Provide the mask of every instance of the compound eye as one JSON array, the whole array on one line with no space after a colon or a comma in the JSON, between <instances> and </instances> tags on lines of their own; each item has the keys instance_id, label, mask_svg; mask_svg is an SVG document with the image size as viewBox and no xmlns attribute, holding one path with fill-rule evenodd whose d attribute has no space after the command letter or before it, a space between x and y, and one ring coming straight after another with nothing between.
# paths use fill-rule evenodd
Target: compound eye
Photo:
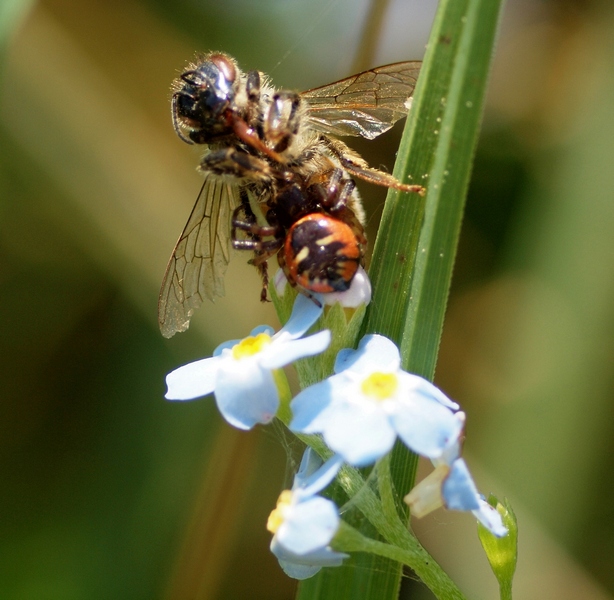
<instances>
[{"instance_id":1,"label":"compound eye","mask_svg":"<svg viewBox=\"0 0 614 600\"><path fill-rule=\"evenodd\" d=\"M232 59L221 54L213 54L187 70L176 80L175 89L172 99L174 127L180 138L187 143L203 144L230 132L226 111L230 109L234 101L239 71ZM185 132L184 128L192 131Z\"/></svg>"},{"instance_id":2,"label":"compound eye","mask_svg":"<svg viewBox=\"0 0 614 600\"><path fill-rule=\"evenodd\" d=\"M229 86L232 86L236 78L236 68L232 60L228 57L222 54L213 54L209 56L209 61L216 66Z\"/></svg>"},{"instance_id":3,"label":"compound eye","mask_svg":"<svg viewBox=\"0 0 614 600\"><path fill-rule=\"evenodd\" d=\"M203 63L198 67L198 71L201 77L201 83L197 91L198 100L198 104L201 110L215 117L222 113L234 99L234 87L233 89L234 78L228 75L234 76L234 66L226 60L222 61L220 56L220 59L213 60L209 59ZM229 74L228 65L233 68Z\"/></svg>"}]
</instances>

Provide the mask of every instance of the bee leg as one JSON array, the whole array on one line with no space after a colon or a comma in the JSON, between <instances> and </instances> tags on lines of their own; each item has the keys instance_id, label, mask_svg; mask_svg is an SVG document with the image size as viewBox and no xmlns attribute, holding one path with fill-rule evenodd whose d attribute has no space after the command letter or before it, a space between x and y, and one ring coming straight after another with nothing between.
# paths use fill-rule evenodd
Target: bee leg
<instances>
[{"instance_id":1,"label":"bee leg","mask_svg":"<svg viewBox=\"0 0 614 600\"><path fill-rule=\"evenodd\" d=\"M259 107L261 95L261 77L260 72L254 70L248 73L246 79L246 91L248 100L247 111L247 120L250 124L256 122L259 112Z\"/></svg>"},{"instance_id":2,"label":"bee leg","mask_svg":"<svg viewBox=\"0 0 614 600\"><path fill-rule=\"evenodd\" d=\"M301 104L301 99L299 93L288 91L280 91L275 93L264 119L264 138L272 145L275 152L280 153L285 151L291 143L292 139L298 132L299 122L299 108Z\"/></svg>"},{"instance_id":3,"label":"bee leg","mask_svg":"<svg viewBox=\"0 0 614 600\"><path fill-rule=\"evenodd\" d=\"M287 148L287 144L279 147L272 136L267 135L266 129L268 120L266 115L271 106L268 102L261 106L261 86L262 74L258 71L252 71L247 74L246 81L246 90L248 101L246 122L249 126L249 131L244 129L241 123L234 123L235 133L253 148L263 153L280 164L286 161L278 154ZM293 105L290 111L292 118L296 120L296 109ZM273 103L275 105L279 96L285 92L274 94ZM292 92L294 96L300 100L299 95ZM262 124L261 116L265 116Z\"/></svg>"},{"instance_id":4,"label":"bee leg","mask_svg":"<svg viewBox=\"0 0 614 600\"><path fill-rule=\"evenodd\" d=\"M271 180L271 172L267 162L231 147L214 151L204 156L200 165L201 170L214 173L218 175L232 175L238 177L244 177L248 176L253 179L267 182Z\"/></svg>"},{"instance_id":5,"label":"bee leg","mask_svg":"<svg viewBox=\"0 0 614 600\"><path fill-rule=\"evenodd\" d=\"M338 159L342 167L351 175L369 182L373 184L408 192L414 192L424 196L425 190L421 185L411 185L402 183L393 176L380 170L369 167L367 163L356 153L348 148L348 146L339 140L335 140L321 134L320 139L331 153Z\"/></svg>"},{"instance_id":6,"label":"bee leg","mask_svg":"<svg viewBox=\"0 0 614 600\"><path fill-rule=\"evenodd\" d=\"M342 166L352 175L373 184L395 189L406 192L410 192L417 193L422 196L425 194L425 187L418 185L403 184L391 175L382 171L369 167L361 167L346 159L341 159Z\"/></svg>"}]
</instances>

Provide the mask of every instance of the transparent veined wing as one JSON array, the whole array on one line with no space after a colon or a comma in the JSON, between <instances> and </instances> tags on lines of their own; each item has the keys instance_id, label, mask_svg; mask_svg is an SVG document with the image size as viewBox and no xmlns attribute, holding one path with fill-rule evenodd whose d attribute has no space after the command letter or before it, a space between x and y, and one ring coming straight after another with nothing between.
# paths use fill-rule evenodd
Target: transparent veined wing
<instances>
[{"instance_id":1,"label":"transparent veined wing","mask_svg":"<svg viewBox=\"0 0 614 600\"><path fill-rule=\"evenodd\" d=\"M409 61L384 66L363 72L331 84L309 90L300 95L306 100L308 121L312 127L322 132L339 136L361 136L371 140L391 128L396 121L406 116L409 109L409 102L414 90L421 65L421 61Z\"/></svg>"},{"instance_id":2,"label":"transparent veined wing","mask_svg":"<svg viewBox=\"0 0 614 600\"><path fill-rule=\"evenodd\" d=\"M187 223L174 249L169 261L161 288L158 305L158 317L160 329L164 337L171 338L175 333L187 330L193 311L200 306L205 298L211 300L224 295L224 276L230 257L230 224L233 211L240 201L239 191L237 186L205 173L206 178Z\"/></svg>"}]
</instances>

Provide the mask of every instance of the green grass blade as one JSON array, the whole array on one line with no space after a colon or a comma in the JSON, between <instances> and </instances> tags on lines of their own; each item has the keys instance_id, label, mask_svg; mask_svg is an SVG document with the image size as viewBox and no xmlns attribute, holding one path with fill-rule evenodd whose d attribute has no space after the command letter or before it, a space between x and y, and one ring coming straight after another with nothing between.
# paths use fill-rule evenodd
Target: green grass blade
<instances>
[{"instance_id":1,"label":"green grass blade","mask_svg":"<svg viewBox=\"0 0 614 600\"><path fill-rule=\"evenodd\" d=\"M367 315L365 331L384 333L400 344L406 367L429 378L433 376L466 194L482 111L484 93L501 2L497 0L448 0L440 4L413 105L399 153L394 174L403 180L423 184L427 189L426 199L391 191L385 207L380 230L386 234L377 237L370 275L374 289L374 298Z\"/></svg>"},{"instance_id":2,"label":"green grass blade","mask_svg":"<svg viewBox=\"0 0 614 600\"><path fill-rule=\"evenodd\" d=\"M434 372L466 194L482 111L484 95L501 4L501 0L443 0L440 4L431 35L421 75L398 155L395 175L404 182L419 183L427 188L426 198L390 191L375 246L370 275L375 290L365 321L364 332L377 332L388 336L400 345L404 367L431 379ZM398 564L367 555L356 555L342 568L325 570L319 575L300 584L298 599L303 600L324 599L347 600L381 600L397 598L402 570ZM416 458L402 448L396 448L391 471L398 491L404 494L413 484Z\"/></svg>"}]
</instances>

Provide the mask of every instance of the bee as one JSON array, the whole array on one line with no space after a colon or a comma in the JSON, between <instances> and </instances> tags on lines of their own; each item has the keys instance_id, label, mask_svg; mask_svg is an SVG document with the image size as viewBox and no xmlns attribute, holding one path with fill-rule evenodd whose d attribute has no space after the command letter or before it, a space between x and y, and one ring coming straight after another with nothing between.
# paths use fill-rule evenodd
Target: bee
<instances>
[{"instance_id":1,"label":"bee","mask_svg":"<svg viewBox=\"0 0 614 600\"><path fill-rule=\"evenodd\" d=\"M265 301L268 283L267 260L275 254L290 284L306 295L347 290L365 253L364 215L354 178L408 192L422 192L422 186L403 184L389 174L373 168L336 136L361 136L371 140L391 128L393 124L407 114L421 62L403 62L372 69L337 82L300 93L275 89L264 74L255 70L243 74L234 59L218 51L198 58L173 82L171 103L173 127L182 141L205 146L199 168L205 179L191 214L168 263L159 298L158 310L160 330L166 338L187 329L193 312L206 299L224 295L223 277L230 258L229 246L254 252L252 260L263 280L261 299Z\"/></svg>"}]
</instances>

